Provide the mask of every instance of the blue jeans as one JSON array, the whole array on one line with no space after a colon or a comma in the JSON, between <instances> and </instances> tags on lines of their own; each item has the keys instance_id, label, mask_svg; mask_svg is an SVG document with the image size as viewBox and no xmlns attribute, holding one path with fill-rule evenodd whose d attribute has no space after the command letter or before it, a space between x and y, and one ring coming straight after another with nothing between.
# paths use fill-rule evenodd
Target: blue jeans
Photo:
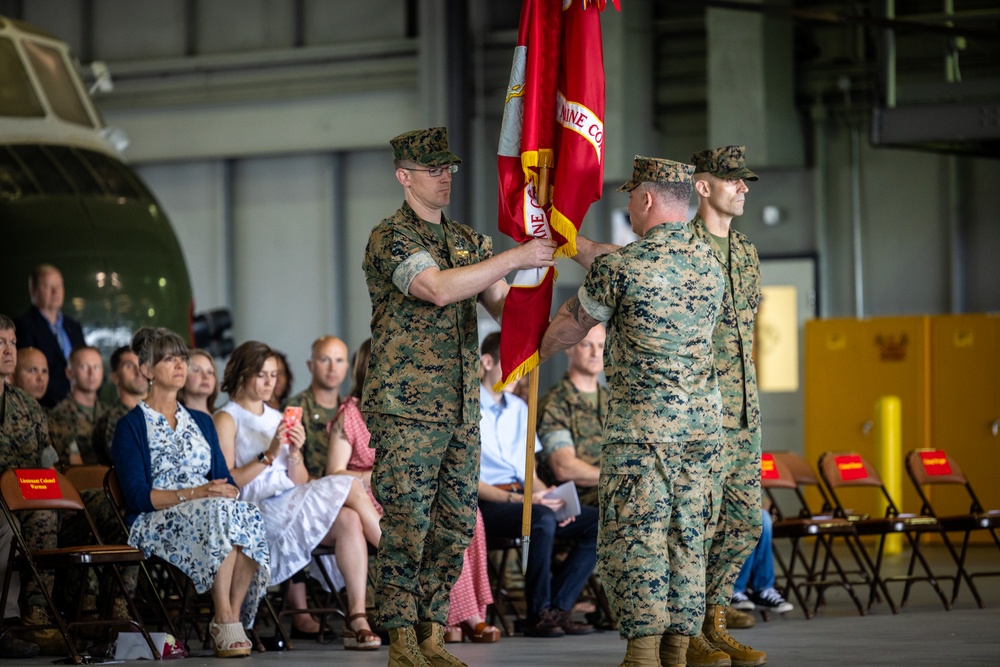
<instances>
[{"instance_id":1,"label":"blue jeans","mask_svg":"<svg viewBox=\"0 0 1000 667\"><path fill-rule=\"evenodd\" d=\"M536 618L543 609L571 610L595 567L596 561L596 546L599 513L597 507L582 505L582 512L574 521L563 527L558 527L553 510L540 504L533 504L529 560L525 576L525 594L530 618ZM487 536L521 538L522 503L480 502L480 509L483 516ZM555 538L575 540L575 544L567 557L556 572L552 572L553 543Z\"/></svg>"},{"instance_id":2,"label":"blue jeans","mask_svg":"<svg viewBox=\"0 0 1000 667\"><path fill-rule=\"evenodd\" d=\"M762 510L762 531L760 540L744 563L734 586L734 593L746 593L748 587L756 593L775 586L774 566L772 550L772 520L768 512Z\"/></svg>"}]
</instances>

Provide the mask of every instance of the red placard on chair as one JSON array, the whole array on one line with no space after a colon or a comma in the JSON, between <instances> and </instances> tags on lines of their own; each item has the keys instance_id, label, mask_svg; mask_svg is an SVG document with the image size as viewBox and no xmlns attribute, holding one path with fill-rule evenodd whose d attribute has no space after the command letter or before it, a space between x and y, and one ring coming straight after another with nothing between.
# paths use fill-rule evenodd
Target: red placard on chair
<instances>
[{"instance_id":1,"label":"red placard on chair","mask_svg":"<svg viewBox=\"0 0 1000 667\"><path fill-rule=\"evenodd\" d=\"M773 454L764 452L761 456L761 480L776 479L780 479L780 474L775 463Z\"/></svg>"},{"instance_id":2,"label":"red placard on chair","mask_svg":"<svg viewBox=\"0 0 1000 667\"><path fill-rule=\"evenodd\" d=\"M932 451L920 451L921 462L927 475L933 476L952 475L952 469L948 460L946 453L941 450L936 450Z\"/></svg>"},{"instance_id":3,"label":"red placard on chair","mask_svg":"<svg viewBox=\"0 0 1000 667\"><path fill-rule=\"evenodd\" d=\"M56 471L52 469L15 469L16 474L23 498L27 500L44 499L58 499L63 497L61 489L57 480Z\"/></svg>"},{"instance_id":4,"label":"red placard on chair","mask_svg":"<svg viewBox=\"0 0 1000 667\"><path fill-rule=\"evenodd\" d=\"M856 454L837 456L835 459L835 464L842 480L847 481L867 478L868 474L861 456Z\"/></svg>"}]
</instances>

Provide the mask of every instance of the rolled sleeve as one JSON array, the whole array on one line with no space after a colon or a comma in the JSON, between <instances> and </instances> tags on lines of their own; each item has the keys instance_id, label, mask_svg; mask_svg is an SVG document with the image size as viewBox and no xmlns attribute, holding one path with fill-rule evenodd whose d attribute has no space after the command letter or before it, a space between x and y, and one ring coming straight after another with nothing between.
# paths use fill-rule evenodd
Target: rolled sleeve
<instances>
[{"instance_id":1,"label":"rolled sleeve","mask_svg":"<svg viewBox=\"0 0 1000 667\"><path fill-rule=\"evenodd\" d=\"M589 316L603 323L608 322L615 311L612 307L606 306L591 298L587 292L585 286L581 286L578 291L578 297L582 307Z\"/></svg>"},{"instance_id":2,"label":"rolled sleeve","mask_svg":"<svg viewBox=\"0 0 1000 667\"><path fill-rule=\"evenodd\" d=\"M572 435L570 431L566 429L559 429L542 435L540 439L542 448L540 455L543 460L548 458L557 450L567 447L574 447L574 443Z\"/></svg>"},{"instance_id":3,"label":"rolled sleeve","mask_svg":"<svg viewBox=\"0 0 1000 667\"><path fill-rule=\"evenodd\" d=\"M411 255L399 264L392 275L393 284L405 295L409 296L409 287L416 276L420 273L429 268L438 268L438 266L428 251L424 250Z\"/></svg>"}]
</instances>

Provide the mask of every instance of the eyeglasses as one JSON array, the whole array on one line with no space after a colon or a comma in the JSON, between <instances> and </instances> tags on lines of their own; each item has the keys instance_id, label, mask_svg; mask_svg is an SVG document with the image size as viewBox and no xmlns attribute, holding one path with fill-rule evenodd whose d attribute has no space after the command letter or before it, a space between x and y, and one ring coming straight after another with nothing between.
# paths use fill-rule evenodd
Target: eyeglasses
<instances>
[{"instance_id":1,"label":"eyeglasses","mask_svg":"<svg viewBox=\"0 0 1000 667\"><path fill-rule=\"evenodd\" d=\"M446 166L427 169L413 168L401 167L406 170L421 172L426 172L430 177L435 178L442 176L446 172L450 174L455 174L459 169L459 164L451 164Z\"/></svg>"}]
</instances>

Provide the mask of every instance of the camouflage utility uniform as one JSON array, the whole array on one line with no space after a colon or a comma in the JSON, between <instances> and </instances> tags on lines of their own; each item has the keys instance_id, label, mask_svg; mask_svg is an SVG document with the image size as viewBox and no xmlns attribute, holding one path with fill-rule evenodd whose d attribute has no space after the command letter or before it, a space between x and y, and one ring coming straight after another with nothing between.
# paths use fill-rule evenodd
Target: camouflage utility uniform
<instances>
[{"instance_id":1,"label":"camouflage utility uniform","mask_svg":"<svg viewBox=\"0 0 1000 667\"><path fill-rule=\"evenodd\" d=\"M3 420L0 429L0 469L19 468L42 468L43 452L50 447L50 442L46 418L37 401L21 389L8 385L2 394L3 406ZM32 549L53 549L58 545L59 517L57 512L45 510L20 513L21 529L25 540ZM24 577L23 596L26 605L47 608L45 597L33 577ZM51 592L53 583L53 574L49 571L43 571L42 578L47 589Z\"/></svg>"},{"instance_id":2,"label":"camouflage utility uniform","mask_svg":"<svg viewBox=\"0 0 1000 667\"><path fill-rule=\"evenodd\" d=\"M573 385L567 375L562 380L550 389L539 401L539 420L537 431L542 447L539 457L541 461L540 473L557 483L547 462L550 456L560 448L573 447L578 458L585 463L599 467L609 396L608 388L598 384L596 405ZM580 503L598 506L597 487L578 487Z\"/></svg>"},{"instance_id":3,"label":"camouflage utility uniform","mask_svg":"<svg viewBox=\"0 0 1000 667\"><path fill-rule=\"evenodd\" d=\"M70 394L49 411L48 419L49 433L53 446L61 461L69 463L71 453L78 453L85 464L98 463L98 457L92 446L92 435L95 424L107 409L97 400L92 411L78 404Z\"/></svg>"},{"instance_id":4,"label":"camouflage utility uniform","mask_svg":"<svg viewBox=\"0 0 1000 667\"><path fill-rule=\"evenodd\" d=\"M705 243L695 242L685 222L654 226L644 237L618 251L596 258L578 295L582 308L592 317L609 325L606 370L611 394L600 471L601 530L599 544L599 566L622 637L631 638L665 634L696 636L704 614L704 536L709 516L710 469L718 446L721 404L711 353L711 337L718 315L725 282Z\"/></svg>"},{"instance_id":5,"label":"camouflage utility uniform","mask_svg":"<svg viewBox=\"0 0 1000 667\"><path fill-rule=\"evenodd\" d=\"M111 445L116 425L121 418L131 409L119 401L113 406L109 408L95 421L91 439L91 446L97 463L110 466L114 464L111 457Z\"/></svg>"},{"instance_id":6,"label":"camouflage utility uniform","mask_svg":"<svg viewBox=\"0 0 1000 667\"><path fill-rule=\"evenodd\" d=\"M288 399L286 406L297 406L302 408L302 422L306 432L306 442L301 450L303 457L304 464L311 477L318 478L325 476L329 449L329 440L328 425L336 416L338 407L326 408L317 403L313 389L310 387Z\"/></svg>"},{"instance_id":7,"label":"camouflage utility uniform","mask_svg":"<svg viewBox=\"0 0 1000 667\"><path fill-rule=\"evenodd\" d=\"M708 604L729 604L735 582L743 563L759 540L761 528L760 458L761 454L760 414L753 356L754 321L761 294L759 263L756 249L743 234L731 229L729 235L729 257L713 242L703 220L697 215L690 224L694 235L712 246L713 257L722 269L726 285L719 322L713 334L713 348L723 407L722 447L713 472L712 512L715 528L710 540L706 577Z\"/></svg>"},{"instance_id":8,"label":"camouflage utility uniform","mask_svg":"<svg viewBox=\"0 0 1000 667\"><path fill-rule=\"evenodd\" d=\"M447 622L449 591L461 572L463 552L471 541L475 521L480 457L477 304L475 296L441 307L408 294L412 279L430 266L445 269L475 264L492 256L492 240L443 216L440 225L422 221L407 203L373 229L362 262L372 302L372 351L361 401L376 452L372 478L373 493L385 511L382 520L383 535L377 558L376 604L380 621L386 628L403 627L422 621Z\"/></svg>"}]
</instances>

